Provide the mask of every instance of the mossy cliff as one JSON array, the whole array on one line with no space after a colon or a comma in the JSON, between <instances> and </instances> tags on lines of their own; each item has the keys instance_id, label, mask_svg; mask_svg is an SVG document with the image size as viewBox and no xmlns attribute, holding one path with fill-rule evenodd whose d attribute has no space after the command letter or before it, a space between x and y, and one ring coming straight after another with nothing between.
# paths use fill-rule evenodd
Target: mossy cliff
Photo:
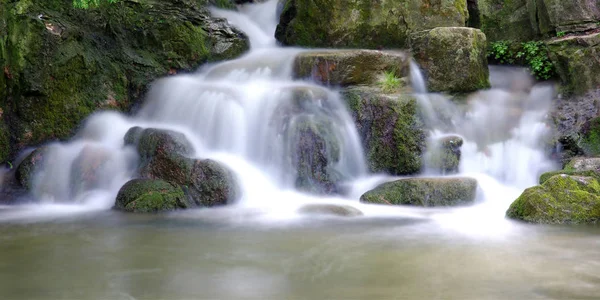
<instances>
[{"instance_id":1,"label":"mossy cliff","mask_svg":"<svg viewBox=\"0 0 600 300\"><path fill-rule=\"evenodd\" d=\"M74 132L80 121L97 109L128 110L144 93L149 83L155 78L179 72L192 70L206 62L234 58L248 49L248 41L242 33L232 28L223 20L213 19L205 8L206 0L166 0L162 1L146 0L121 0L116 3L100 2L99 6L86 9L74 8L72 0L22 1L0 0L0 118L0 161L5 161L24 147L67 138Z\"/></svg>"},{"instance_id":2,"label":"mossy cliff","mask_svg":"<svg viewBox=\"0 0 600 300\"><path fill-rule=\"evenodd\" d=\"M285 45L294 45L316 47L339 47L362 48L404 48L409 33L416 31L446 26L465 26L468 17L467 4L466 0L390 0L382 1L360 0L355 1L337 0L285 0L276 34L276 38Z\"/></svg>"}]
</instances>

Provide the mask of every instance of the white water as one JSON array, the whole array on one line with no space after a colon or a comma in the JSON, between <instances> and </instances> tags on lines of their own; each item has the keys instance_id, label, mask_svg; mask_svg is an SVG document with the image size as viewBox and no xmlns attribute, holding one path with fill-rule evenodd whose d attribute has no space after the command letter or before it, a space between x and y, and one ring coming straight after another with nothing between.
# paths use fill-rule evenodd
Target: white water
<instances>
[{"instance_id":1,"label":"white water","mask_svg":"<svg viewBox=\"0 0 600 300\"><path fill-rule=\"evenodd\" d=\"M490 233L495 228L505 228L504 214L508 206L524 188L535 184L540 173L553 167L543 154L543 137L547 130L543 124L543 119L549 108L552 90L543 86L532 87L531 92L512 92L506 87L478 93L470 98L468 110L456 105L442 95L427 94L425 82L416 65L412 66L411 77L433 137L451 133L463 136L466 142L462 149L461 175L476 177L480 186L479 197L482 203L474 207L455 209L428 209L389 207L358 204L357 199L361 194L387 178L368 174L362 148L353 121L336 91L311 83L292 79L291 67L294 57L302 50L277 48L273 35L277 19L276 12L277 0L273 0L260 4L242 6L238 12L214 9L213 14L225 17L248 34L253 49L246 55L238 59L205 67L194 74L164 78L154 84L140 113L131 118L115 113L102 112L91 116L80 133L71 142L53 146L44 169L36 177L34 197L46 205L14 213L21 217L45 211L54 214L66 204L77 203L69 212L110 209L120 187L133 176L137 157L132 149L124 147L123 136L133 126L167 128L183 132L195 147L196 157L217 159L234 169L242 187L243 199L233 208L259 208L268 218L285 219L294 216L299 205L317 202L352 204L369 216L405 216L429 218L439 221L442 226L472 232ZM288 128L305 119L323 123L330 127L341 144L341 158L334 168L344 175L350 187L349 199L316 197L297 192L294 188L295 171L288 160L295 141L286 133ZM96 163L96 158L102 162L87 185L74 189L72 182L81 182L82 177L76 170L79 161L85 166Z\"/></svg>"}]
</instances>

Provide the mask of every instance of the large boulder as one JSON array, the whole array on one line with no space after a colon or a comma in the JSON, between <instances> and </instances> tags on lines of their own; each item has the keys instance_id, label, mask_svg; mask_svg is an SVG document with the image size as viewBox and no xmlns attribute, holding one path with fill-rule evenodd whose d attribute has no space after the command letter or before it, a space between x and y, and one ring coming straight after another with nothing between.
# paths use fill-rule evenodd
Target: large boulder
<instances>
[{"instance_id":1,"label":"large boulder","mask_svg":"<svg viewBox=\"0 0 600 300\"><path fill-rule=\"evenodd\" d=\"M591 90L599 89L600 85L600 33L593 33L593 34L581 36L572 36L560 39L553 40L547 43L550 57L563 84L568 91L580 96Z\"/></svg>"},{"instance_id":2,"label":"large boulder","mask_svg":"<svg viewBox=\"0 0 600 300\"><path fill-rule=\"evenodd\" d=\"M414 33L410 35L410 45L415 59L424 70L429 90L437 92L469 92L490 87L487 61L487 43L485 34L477 29L462 27L442 27Z\"/></svg>"},{"instance_id":3,"label":"large boulder","mask_svg":"<svg viewBox=\"0 0 600 300\"><path fill-rule=\"evenodd\" d=\"M211 160L202 160L190 158L193 153L193 147L184 135L175 131L151 128L145 129L134 127L125 135L125 143L134 143L140 158L140 164L138 168L139 176L143 178L162 180L182 187L189 202L202 207L209 207L230 204L236 201L239 197L239 185L232 171L221 163Z\"/></svg>"},{"instance_id":4,"label":"large boulder","mask_svg":"<svg viewBox=\"0 0 600 300\"><path fill-rule=\"evenodd\" d=\"M387 94L374 87L350 87L343 90L342 94L351 112L364 147L370 170L374 172L384 172L395 175L405 175L418 173L422 166L422 157L426 143L426 132L418 115L418 107L417 100L410 94Z\"/></svg>"},{"instance_id":5,"label":"large boulder","mask_svg":"<svg viewBox=\"0 0 600 300\"><path fill-rule=\"evenodd\" d=\"M579 32L594 29L600 27L598 23L600 19L600 0L572 0L568 1L556 0L543 0L541 1L537 1L537 10L539 14L543 14L545 9L551 28L557 32Z\"/></svg>"},{"instance_id":6,"label":"large boulder","mask_svg":"<svg viewBox=\"0 0 600 300\"><path fill-rule=\"evenodd\" d=\"M104 169L109 166L109 163L111 159L111 153L104 148L88 145L82 149L71 165L70 178L71 195L74 196L82 192L103 186L105 186L110 182L111 178L106 178L102 176Z\"/></svg>"},{"instance_id":7,"label":"large boulder","mask_svg":"<svg viewBox=\"0 0 600 300\"><path fill-rule=\"evenodd\" d=\"M318 0L309 1L299 0L286 0L280 17L280 21L275 34L277 39L285 45L292 45L312 47L351 48L368 48L372 49L385 48L402 48L406 46L407 37L410 32L445 26L465 26L468 16L466 0L442 0L438 1L402 0L373 1L369 0L346 1Z\"/></svg>"},{"instance_id":8,"label":"large boulder","mask_svg":"<svg viewBox=\"0 0 600 300\"><path fill-rule=\"evenodd\" d=\"M572 176L562 174L553 176L541 185L527 189L523 193L516 201L512 203L506 214L509 218L532 223L555 224L597 223L600 218L600 185L594 177Z\"/></svg>"},{"instance_id":9,"label":"large boulder","mask_svg":"<svg viewBox=\"0 0 600 300\"><path fill-rule=\"evenodd\" d=\"M515 41L528 41L533 39L539 35L538 26L535 24L536 20L531 18L533 12L535 17L535 1L529 0L514 0L508 1L486 0L476 0L478 15L470 15L470 18L479 18L478 28L482 30L490 41L510 40Z\"/></svg>"},{"instance_id":10,"label":"large boulder","mask_svg":"<svg viewBox=\"0 0 600 300\"><path fill-rule=\"evenodd\" d=\"M18 182L23 188L27 190L31 190L34 184L34 177L36 173L41 171L45 160L48 155L49 147L40 147L33 151L23 159L17 167L15 174L16 178Z\"/></svg>"},{"instance_id":11,"label":"large boulder","mask_svg":"<svg viewBox=\"0 0 600 300\"><path fill-rule=\"evenodd\" d=\"M345 86L363 84L376 84L386 72L401 78L406 76L409 72L409 64L410 58L406 53L397 51L357 50L329 50L327 51L305 52L298 54L294 61L293 71L296 78L309 78L321 84L339 86Z\"/></svg>"},{"instance_id":12,"label":"large boulder","mask_svg":"<svg viewBox=\"0 0 600 300\"><path fill-rule=\"evenodd\" d=\"M444 206L454 206L472 204L476 198L477 182L474 178L460 177L441 177L439 178L408 178L382 184L361 196L360 201L366 203L394 205L408 205L429 207Z\"/></svg>"},{"instance_id":13,"label":"large boulder","mask_svg":"<svg viewBox=\"0 0 600 300\"><path fill-rule=\"evenodd\" d=\"M14 154L28 146L40 144L49 140L61 140L69 138L79 123L97 109L127 110L143 96L150 82L157 78L182 71L191 71L204 63L238 57L250 47L244 34L230 26L225 20L212 18L205 7L207 0L123 1L95 1L101 4L84 9L74 7L73 1L18 1L0 0L0 103L0 162L7 158L6 145L10 138L10 155Z\"/></svg>"},{"instance_id":14,"label":"large boulder","mask_svg":"<svg viewBox=\"0 0 600 300\"><path fill-rule=\"evenodd\" d=\"M114 208L121 211L141 213L156 213L188 208L191 206L188 203L181 187L161 180L141 179L135 179L126 183L119 191Z\"/></svg>"}]
</instances>

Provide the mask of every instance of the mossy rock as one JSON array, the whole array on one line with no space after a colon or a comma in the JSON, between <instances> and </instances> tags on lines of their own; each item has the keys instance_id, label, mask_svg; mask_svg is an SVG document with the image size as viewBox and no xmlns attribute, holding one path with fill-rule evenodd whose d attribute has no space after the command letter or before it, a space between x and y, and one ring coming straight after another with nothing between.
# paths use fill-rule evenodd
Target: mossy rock
<instances>
[{"instance_id":1,"label":"mossy rock","mask_svg":"<svg viewBox=\"0 0 600 300\"><path fill-rule=\"evenodd\" d=\"M49 147L41 147L36 149L27 156L23 160L17 167L15 174L17 180L22 187L29 191L32 189L34 182L34 177L36 173L40 172L46 158L50 149Z\"/></svg>"},{"instance_id":2,"label":"mossy rock","mask_svg":"<svg viewBox=\"0 0 600 300\"><path fill-rule=\"evenodd\" d=\"M600 172L600 157L573 157L565 167L566 170L581 171L595 171Z\"/></svg>"},{"instance_id":3,"label":"mossy rock","mask_svg":"<svg viewBox=\"0 0 600 300\"><path fill-rule=\"evenodd\" d=\"M205 160L195 160L189 179L185 182L184 187L186 193L196 205L204 207L222 206L235 203L241 197L240 188L237 179L231 170L222 164L216 161L207 159Z\"/></svg>"},{"instance_id":4,"label":"mossy rock","mask_svg":"<svg viewBox=\"0 0 600 300\"><path fill-rule=\"evenodd\" d=\"M408 205L428 207L447 206L456 206L472 204L476 198L477 182L474 178L460 177L447 178L441 177L439 178L413 178L401 179L396 181L385 183L362 195L360 201L366 203L393 205Z\"/></svg>"},{"instance_id":5,"label":"mossy rock","mask_svg":"<svg viewBox=\"0 0 600 300\"><path fill-rule=\"evenodd\" d=\"M121 211L139 213L155 213L171 211L181 209L189 208L183 191L181 187L174 185L162 180L140 179L135 179L126 183L120 190L117 196L116 203L114 208Z\"/></svg>"},{"instance_id":6,"label":"mossy rock","mask_svg":"<svg viewBox=\"0 0 600 300\"><path fill-rule=\"evenodd\" d=\"M376 49L381 48L396 49L406 47L407 36L410 32L446 26L465 26L468 16L466 0L443 0L437 1L403 0L374 1L368 0L347 1L333 0L286 0L283 5L280 21L275 34L276 38L285 45L293 45L311 47L346 48L363 48Z\"/></svg>"},{"instance_id":7,"label":"mossy rock","mask_svg":"<svg viewBox=\"0 0 600 300\"><path fill-rule=\"evenodd\" d=\"M418 106L416 98L408 94L386 94L377 88L369 87L350 87L342 90L342 95L351 113L362 141L369 167L372 172L383 172L394 175L408 175L418 173L422 166L422 158L426 145L426 132L418 115Z\"/></svg>"},{"instance_id":8,"label":"mossy rock","mask_svg":"<svg viewBox=\"0 0 600 300\"><path fill-rule=\"evenodd\" d=\"M459 168L461 156L461 148L463 144L462 138L458 136L446 136L433 141L430 144L424 159L426 168L431 171L435 171L441 174L448 174L457 173Z\"/></svg>"},{"instance_id":9,"label":"mossy rock","mask_svg":"<svg viewBox=\"0 0 600 300\"><path fill-rule=\"evenodd\" d=\"M520 197L512 203L506 214L509 218L523 221L531 223L554 224L596 224L600 218L600 185L595 177L573 176L561 174L553 176L547 180L541 185L526 189Z\"/></svg>"},{"instance_id":10,"label":"mossy rock","mask_svg":"<svg viewBox=\"0 0 600 300\"><path fill-rule=\"evenodd\" d=\"M10 156L30 145L38 145L51 140L64 140L70 138L82 120L98 109L106 109L126 111L143 96L148 86L154 79L174 73L192 71L204 63L238 57L250 47L244 34L230 26L225 20L212 18L205 6L207 0L121 1L112 4L102 0L99 6L83 9L74 8L71 0L41 1L14 1L0 0L0 69L3 73L0 80L0 146L10 140ZM0 160L7 156L0 147ZM8 126L8 135L2 129L4 124Z\"/></svg>"},{"instance_id":11,"label":"mossy rock","mask_svg":"<svg viewBox=\"0 0 600 300\"><path fill-rule=\"evenodd\" d=\"M480 28L486 35L489 41L509 40L522 42L532 40L540 35L539 29L536 22L548 23L548 21L543 19L540 15L541 20L537 19L535 1L529 0L507 0L503 1L493 0L476 0L479 16L470 16L470 18L478 17L480 21Z\"/></svg>"},{"instance_id":12,"label":"mossy rock","mask_svg":"<svg viewBox=\"0 0 600 300\"><path fill-rule=\"evenodd\" d=\"M406 77L409 73L409 66L410 56L403 52L395 51L359 50L331 50L329 51L317 51L303 52L297 55L294 61L293 71L296 78L308 78L325 85L340 86L344 86L364 84L376 84L386 72L393 74L398 78Z\"/></svg>"},{"instance_id":13,"label":"mossy rock","mask_svg":"<svg viewBox=\"0 0 600 300\"><path fill-rule=\"evenodd\" d=\"M565 170L546 172L541 175L540 176L539 180L539 184L543 184L551 178L557 175L564 175L575 176L590 177L595 178L600 181L600 173L596 171L592 170L582 170L582 171L563 169Z\"/></svg>"},{"instance_id":14,"label":"mossy rock","mask_svg":"<svg viewBox=\"0 0 600 300\"><path fill-rule=\"evenodd\" d=\"M600 27L598 23L600 19L600 1L596 0L572 0L568 1L554 0L543 0L538 2L538 12L541 6L545 9L551 26L556 32L582 32L594 29Z\"/></svg>"},{"instance_id":15,"label":"mossy rock","mask_svg":"<svg viewBox=\"0 0 600 300\"><path fill-rule=\"evenodd\" d=\"M429 90L436 92L466 93L490 87L489 76L489 71L487 63L487 42L485 34L477 29L462 27L441 27L425 31L417 32L410 35L410 46L415 59L423 70L427 81Z\"/></svg>"},{"instance_id":16,"label":"mossy rock","mask_svg":"<svg viewBox=\"0 0 600 300\"><path fill-rule=\"evenodd\" d=\"M600 33L595 33L590 35L577 37L570 37L551 41L547 43L549 52L549 57L554 65L563 85L565 91L578 95L582 95L591 90L597 89L600 85Z\"/></svg>"},{"instance_id":17,"label":"mossy rock","mask_svg":"<svg viewBox=\"0 0 600 300\"><path fill-rule=\"evenodd\" d=\"M579 136L578 146L583 150L586 155L592 156L596 155L600 155L600 117L596 117L584 123L580 131Z\"/></svg>"}]
</instances>

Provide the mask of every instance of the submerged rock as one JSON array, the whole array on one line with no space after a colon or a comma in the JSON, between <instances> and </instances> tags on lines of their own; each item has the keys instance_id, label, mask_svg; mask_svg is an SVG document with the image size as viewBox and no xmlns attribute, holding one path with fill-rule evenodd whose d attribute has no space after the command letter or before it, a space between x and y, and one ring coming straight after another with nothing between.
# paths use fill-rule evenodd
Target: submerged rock
<instances>
[{"instance_id":1,"label":"submerged rock","mask_svg":"<svg viewBox=\"0 0 600 300\"><path fill-rule=\"evenodd\" d=\"M556 71L560 77L563 85L565 85L567 90L576 94L581 95L591 90L597 89L600 85L600 33L594 33L586 36L577 36L564 38L548 42L549 56L556 69Z\"/></svg>"},{"instance_id":2,"label":"submerged rock","mask_svg":"<svg viewBox=\"0 0 600 300\"><path fill-rule=\"evenodd\" d=\"M389 95L384 93L379 89L367 87L350 87L343 90L342 94L351 112L364 147L367 160L371 172L384 172L394 175L406 175L418 173L422 166L422 157L426 144L426 132L418 116L418 107L416 99L412 95L406 94Z\"/></svg>"},{"instance_id":3,"label":"submerged rock","mask_svg":"<svg viewBox=\"0 0 600 300\"><path fill-rule=\"evenodd\" d=\"M464 177L441 177L439 178L413 178L401 179L396 181L385 183L368 192L361 196L361 202L368 203L394 205L409 205L429 207L442 206L454 206L472 204L476 197L477 183L476 179Z\"/></svg>"},{"instance_id":4,"label":"submerged rock","mask_svg":"<svg viewBox=\"0 0 600 300\"><path fill-rule=\"evenodd\" d=\"M121 211L140 213L156 213L188 208L190 207L186 200L184 193L181 187L161 180L141 179L135 179L126 183L120 190L117 196L116 203L114 208Z\"/></svg>"},{"instance_id":5,"label":"submerged rock","mask_svg":"<svg viewBox=\"0 0 600 300\"><path fill-rule=\"evenodd\" d=\"M600 218L600 185L595 177L573 176L561 174L553 176L546 181L541 185L527 189L523 193L516 201L512 203L506 214L510 218L520 220L531 223L560 224L597 223Z\"/></svg>"},{"instance_id":6,"label":"submerged rock","mask_svg":"<svg viewBox=\"0 0 600 300\"><path fill-rule=\"evenodd\" d=\"M375 84L386 72L394 75L399 78L404 77L409 73L409 57L405 52L391 51L363 50L330 50L332 51L304 52L298 55L294 61L294 76L298 78L309 78L319 83L327 85L342 86L365 84Z\"/></svg>"},{"instance_id":7,"label":"submerged rock","mask_svg":"<svg viewBox=\"0 0 600 300\"><path fill-rule=\"evenodd\" d=\"M458 136L446 136L448 137L443 137L432 142L425 156L425 163L427 168L437 171L442 174L457 173L459 167L461 156L461 148L463 144L463 139Z\"/></svg>"},{"instance_id":8,"label":"submerged rock","mask_svg":"<svg viewBox=\"0 0 600 300\"><path fill-rule=\"evenodd\" d=\"M194 150L191 144L183 134L175 131L151 128L142 130L134 126L125 136L126 143L137 143L136 148L140 158L140 163L138 169L139 176L143 178L162 180L182 187L188 202L201 207L209 207L230 204L236 201L239 197L239 185L232 171L221 163L211 160L202 160L190 158Z\"/></svg>"},{"instance_id":9,"label":"submerged rock","mask_svg":"<svg viewBox=\"0 0 600 300\"><path fill-rule=\"evenodd\" d=\"M157 78L182 71L192 71L203 63L234 58L249 49L249 42L243 33L232 27L225 20L212 18L205 6L209 2L204 0L192 1L169 0L161 1L101 1L101 5L84 9L75 8L72 1L14 1L0 0L0 69L2 73L0 80L0 145L5 146L10 141L10 155L15 154L28 146L41 144L50 140L63 140L69 138L82 120L98 109L127 110L143 96L150 82ZM5 161L8 151L0 147L0 161Z\"/></svg>"},{"instance_id":10,"label":"submerged rock","mask_svg":"<svg viewBox=\"0 0 600 300\"><path fill-rule=\"evenodd\" d=\"M428 83L428 88L435 92L470 92L490 87L487 60L487 43L485 34L477 29L462 27L440 27L430 30L413 33L410 37L410 45L415 59L423 69Z\"/></svg>"},{"instance_id":11,"label":"submerged rock","mask_svg":"<svg viewBox=\"0 0 600 300\"><path fill-rule=\"evenodd\" d=\"M315 215L329 215L345 217L351 217L362 216L363 214L361 211L351 206L346 205L324 204L309 204L305 205L298 209L298 213L302 214Z\"/></svg>"},{"instance_id":12,"label":"submerged rock","mask_svg":"<svg viewBox=\"0 0 600 300\"><path fill-rule=\"evenodd\" d=\"M466 0L445 0L437 1L403 0L374 1L368 0L346 1L314 0L310 1L298 0L286 0L280 17L280 21L275 34L276 38L285 45L292 45L312 47L347 48L402 48L406 46L407 36L409 32L444 26L464 26L468 17Z\"/></svg>"}]
</instances>

